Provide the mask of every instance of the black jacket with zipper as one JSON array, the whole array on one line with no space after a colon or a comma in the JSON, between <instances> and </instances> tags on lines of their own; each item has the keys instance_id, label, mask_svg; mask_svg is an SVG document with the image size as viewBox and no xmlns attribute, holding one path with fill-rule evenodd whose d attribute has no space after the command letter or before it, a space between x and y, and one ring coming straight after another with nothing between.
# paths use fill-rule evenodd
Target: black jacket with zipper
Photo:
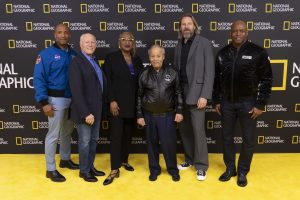
<instances>
[{"instance_id":1,"label":"black jacket with zipper","mask_svg":"<svg viewBox=\"0 0 300 200\"><path fill-rule=\"evenodd\" d=\"M174 68L169 66L163 65L158 73L151 65L145 69L139 76L137 108L137 118L143 118L143 111L149 112L153 114L162 114L171 112L175 112L181 115L182 111L182 91L180 85L179 77L177 72Z\"/></svg>"},{"instance_id":2,"label":"black jacket with zipper","mask_svg":"<svg viewBox=\"0 0 300 200\"><path fill-rule=\"evenodd\" d=\"M255 100L255 107L262 109L266 104L271 92L272 82L272 70L268 55L265 49L253 43L246 41L239 49L235 48L231 43L218 52L216 60L215 79L213 96L214 104L220 103L223 98L231 102L237 102L243 97L253 97Z\"/></svg>"}]
</instances>

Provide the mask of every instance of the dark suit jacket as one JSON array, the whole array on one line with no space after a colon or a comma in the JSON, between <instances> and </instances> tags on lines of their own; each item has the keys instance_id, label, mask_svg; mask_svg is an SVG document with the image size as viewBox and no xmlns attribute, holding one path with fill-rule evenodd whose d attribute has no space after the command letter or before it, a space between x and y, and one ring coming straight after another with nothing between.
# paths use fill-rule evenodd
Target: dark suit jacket
<instances>
[{"instance_id":1,"label":"dark suit jacket","mask_svg":"<svg viewBox=\"0 0 300 200\"><path fill-rule=\"evenodd\" d=\"M104 81L103 87L104 89L102 93L102 87L97 76L96 72L91 64L81 52L72 60L72 61L69 67L69 83L71 88L72 98L70 117L76 123L85 123L85 119L89 114L93 114L96 122L97 121L101 120L102 110L103 104L105 104L105 100L106 80L104 72L103 74L103 83Z\"/></svg>"},{"instance_id":2,"label":"dark suit jacket","mask_svg":"<svg viewBox=\"0 0 300 200\"><path fill-rule=\"evenodd\" d=\"M120 117L130 118L134 118L136 115L136 104L137 86L138 76L143 67L141 58L136 55L132 60L133 66L135 71L135 75L131 75L129 68L123 56L121 50L111 53L106 56L104 65L103 69L106 75L108 84L108 102L116 101L120 109L119 112Z\"/></svg>"},{"instance_id":3,"label":"dark suit jacket","mask_svg":"<svg viewBox=\"0 0 300 200\"><path fill-rule=\"evenodd\" d=\"M189 53L186 67L186 71L188 80L188 87L184 89L184 96L186 104L195 105L200 97L208 99L211 99L213 87L214 77L214 70L215 68L214 63L214 59L211 42L205 38L199 35L196 35L192 43ZM180 39L175 49L174 60L174 66L180 73L180 66L181 52L182 44Z\"/></svg>"}]
</instances>

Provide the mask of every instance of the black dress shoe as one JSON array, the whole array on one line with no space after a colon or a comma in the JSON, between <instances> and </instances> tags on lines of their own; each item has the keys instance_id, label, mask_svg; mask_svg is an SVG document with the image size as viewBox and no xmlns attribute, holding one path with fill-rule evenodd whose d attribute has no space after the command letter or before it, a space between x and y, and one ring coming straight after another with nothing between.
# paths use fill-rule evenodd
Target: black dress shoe
<instances>
[{"instance_id":1,"label":"black dress shoe","mask_svg":"<svg viewBox=\"0 0 300 200\"><path fill-rule=\"evenodd\" d=\"M149 181L156 181L157 180L157 176L159 175L154 174L150 174L149 179Z\"/></svg>"},{"instance_id":2,"label":"black dress shoe","mask_svg":"<svg viewBox=\"0 0 300 200\"><path fill-rule=\"evenodd\" d=\"M108 185L112 183L114 179L114 178L118 178L120 173L119 168L118 170L110 173L108 177L104 180L103 185Z\"/></svg>"},{"instance_id":3,"label":"black dress shoe","mask_svg":"<svg viewBox=\"0 0 300 200\"><path fill-rule=\"evenodd\" d=\"M176 175L172 175L172 179L175 183L176 182L180 180L180 178L179 174L174 174Z\"/></svg>"},{"instance_id":4,"label":"black dress shoe","mask_svg":"<svg viewBox=\"0 0 300 200\"><path fill-rule=\"evenodd\" d=\"M128 171L134 171L134 168L130 165L127 163L122 163L121 166L122 166Z\"/></svg>"},{"instance_id":5,"label":"black dress shoe","mask_svg":"<svg viewBox=\"0 0 300 200\"><path fill-rule=\"evenodd\" d=\"M72 162L72 160L60 160L60 162L59 167L62 168L75 169L79 169L79 165Z\"/></svg>"},{"instance_id":6,"label":"black dress shoe","mask_svg":"<svg viewBox=\"0 0 300 200\"><path fill-rule=\"evenodd\" d=\"M248 182L247 183L247 179L246 175L241 173L242 174L238 174L238 176L237 185L241 187L245 187L246 186Z\"/></svg>"},{"instance_id":7,"label":"black dress shoe","mask_svg":"<svg viewBox=\"0 0 300 200\"><path fill-rule=\"evenodd\" d=\"M105 173L102 171L98 171L96 168L92 167L90 171L91 174L95 176L105 176Z\"/></svg>"},{"instance_id":8,"label":"black dress shoe","mask_svg":"<svg viewBox=\"0 0 300 200\"><path fill-rule=\"evenodd\" d=\"M90 182L97 182L98 180L95 176L90 173L79 173L79 177L83 178L85 181Z\"/></svg>"},{"instance_id":9,"label":"black dress shoe","mask_svg":"<svg viewBox=\"0 0 300 200\"><path fill-rule=\"evenodd\" d=\"M233 177L237 175L238 174L234 171L231 171L227 170L219 177L219 180L223 182L228 181L232 178L230 177Z\"/></svg>"},{"instance_id":10,"label":"black dress shoe","mask_svg":"<svg viewBox=\"0 0 300 200\"><path fill-rule=\"evenodd\" d=\"M52 171L46 171L46 177L49 178L54 182L62 182L66 181L65 177L62 175L56 170Z\"/></svg>"}]
</instances>

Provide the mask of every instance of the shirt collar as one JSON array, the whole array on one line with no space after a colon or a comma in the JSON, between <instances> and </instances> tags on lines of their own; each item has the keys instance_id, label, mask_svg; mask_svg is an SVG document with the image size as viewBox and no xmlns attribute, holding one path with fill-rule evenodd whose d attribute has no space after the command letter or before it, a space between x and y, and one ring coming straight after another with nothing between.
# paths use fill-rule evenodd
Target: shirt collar
<instances>
[{"instance_id":1,"label":"shirt collar","mask_svg":"<svg viewBox=\"0 0 300 200\"><path fill-rule=\"evenodd\" d=\"M81 51L84 56L90 61L91 60L95 60L95 56L93 54L92 57L88 56L85 52Z\"/></svg>"}]
</instances>

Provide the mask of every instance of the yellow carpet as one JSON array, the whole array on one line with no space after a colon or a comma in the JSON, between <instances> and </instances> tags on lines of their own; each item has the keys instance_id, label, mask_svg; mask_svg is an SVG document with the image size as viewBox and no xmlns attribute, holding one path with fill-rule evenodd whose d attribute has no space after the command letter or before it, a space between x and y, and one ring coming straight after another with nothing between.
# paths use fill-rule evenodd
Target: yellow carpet
<instances>
[{"instance_id":1,"label":"yellow carpet","mask_svg":"<svg viewBox=\"0 0 300 200\"><path fill-rule=\"evenodd\" d=\"M202 182L196 180L194 170L190 169L180 172L181 178L180 182L173 182L170 177L166 172L163 158L161 157L162 174L158 178L156 182L147 181L149 173L147 165L147 158L145 154L135 154L130 156L130 162L135 168L135 172L128 172L121 168L120 178L114 180L112 184L108 186L101 185L105 177L100 177L98 183L89 183L84 181L78 177L78 170L58 169L68 180L63 183L54 183L45 177L44 155L20 155L0 154L0 200L33 200L37 199L42 200L90 200L95 199L99 200L112 199L138 200L149 199L155 200L160 199L173 200L182 199L196 199L209 200L220 199L245 200L249 199L262 200L300 200L300 154L255 154L253 159L251 171L248 176L248 186L244 188L237 187L235 177L228 182L224 183L218 181L219 175L223 172L224 168L221 154L209 154L210 166L208 171L207 180ZM96 165L97 169L102 170L109 174L109 154L98 154L96 160ZM183 156L178 154L178 162L183 162ZM73 155L73 160L78 162L78 155Z\"/></svg>"}]
</instances>

